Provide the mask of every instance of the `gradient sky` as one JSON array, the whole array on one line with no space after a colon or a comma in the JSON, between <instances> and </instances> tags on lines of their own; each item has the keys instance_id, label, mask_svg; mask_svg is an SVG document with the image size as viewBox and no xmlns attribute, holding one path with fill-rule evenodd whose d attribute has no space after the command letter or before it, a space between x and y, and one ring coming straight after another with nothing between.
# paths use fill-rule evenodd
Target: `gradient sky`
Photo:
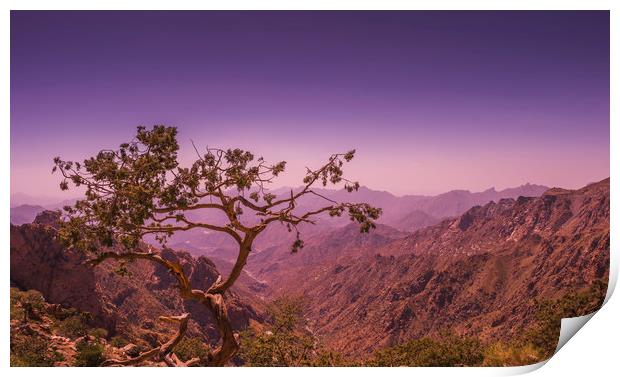
<instances>
[{"instance_id":1,"label":"gradient sky","mask_svg":"<svg viewBox=\"0 0 620 377\"><path fill-rule=\"evenodd\" d=\"M573 189L609 176L609 13L605 12L236 12L37 12L13 11L11 15L11 191L37 196L60 196L57 177L50 174L53 156L79 160L130 139L137 125L167 124L179 126L183 162L191 158L191 139L198 145L248 148L270 160L289 160L289 172L278 185L299 185L305 165L316 166L333 152L357 148L358 154L347 174L369 187L399 194L432 194L455 189L482 190L493 186L499 189L529 182Z\"/></svg>"}]
</instances>

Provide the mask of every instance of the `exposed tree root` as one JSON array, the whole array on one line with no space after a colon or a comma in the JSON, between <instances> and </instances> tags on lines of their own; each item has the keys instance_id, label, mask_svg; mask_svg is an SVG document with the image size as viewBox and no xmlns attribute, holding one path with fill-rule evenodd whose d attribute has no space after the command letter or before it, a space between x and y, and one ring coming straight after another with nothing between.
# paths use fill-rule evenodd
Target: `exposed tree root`
<instances>
[{"instance_id":1,"label":"exposed tree root","mask_svg":"<svg viewBox=\"0 0 620 377\"><path fill-rule=\"evenodd\" d=\"M181 361L173 352L174 347L180 342L185 335L188 326L189 314L185 313L178 316L160 316L159 319L168 322L179 323L179 328L174 337L167 342L158 347L152 349L142 353L138 356L133 358L121 360L115 359L109 359L104 361L100 366L127 366L136 365L142 362L150 359L156 362L165 362L168 366L181 367L189 366L198 362L199 358L194 358L186 362Z\"/></svg>"}]
</instances>

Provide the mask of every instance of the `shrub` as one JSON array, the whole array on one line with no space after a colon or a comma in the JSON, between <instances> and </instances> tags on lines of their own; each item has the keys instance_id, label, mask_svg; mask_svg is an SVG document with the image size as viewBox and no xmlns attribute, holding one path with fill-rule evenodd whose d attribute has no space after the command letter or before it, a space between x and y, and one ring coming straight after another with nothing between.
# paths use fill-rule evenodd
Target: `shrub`
<instances>
[{"instance_id":1,"label":"shrub","mask_svg":"<svg viewBox=\"0 0 620 377\"><path fill-rule=\"evenodd\" d=\"M108 332L106 329L102 328L96 328L89 331L88 330L88 334L96 338L97 339L107 338L108 334Z\"/></svg>"},{"instance_id":2,"label":"shrub","mask_svg":"<svg viewBox=\"0 0 620 377\"><path fill-rule=\"evenodd\" d=\"M353 361L344 359L341 354L333 351L327 350L319 350L311 361L310 366L317 367L346 367L361 366L360 363Z\"/></svg>"},{"instance_id":3,"label":"shrub","mask_svg":"<svg viewBox=\"0 0 620 377\"><path fill-rule=\"evenodd\" d=\"M485 350L483 366L499 367L512 366L520 366L533 364L539 362L541 358L540 351L531 344L520 344L516 342L509 343L501 342L489 344Z\"/></svg>"},{"instance_id":4,"label":"shrub","mask_svg":"<svg viewBox=\"0 0 620 377\"><path fill-rule=\"evenodd\" d=\"M129 341L124 338L121 336L118 335L111 338L110 343L113 347L120 348L121 348L129 344Z\"/></svg>"},{"instance_id":5,"label":"shrub","mask_svg":"<svg viewBox=\"0 0 620 377\"><path fill-rule=\"evenodd\" d=\"M572 291L557 299L544 300L535 302L535 321L518 337L509 343L501 342L491 344L486 348L484 366L512 366L533 364L551 358L557 346L562 318L580 316L590 313L600 308L604 299L607 287L605 282L598 280L592 283L589 287L580 291Z\"/></svg>"},{"instance_id":6,"label":"shrub","mask_svg":"<svg viewBox=\"0 0 620 377\"><path fill-rule=\"evenodd\" d=\"M174 353L183 361L187 361L193 358L198 358L202 361L206 361L207 357L209 353L209 348L204 341L199 338L195 337L188 338L186 337L177 344L174 349Z\"/></svg>"},{"instance_id":7,"label":"shrub","mask_svg":"<svg viewBox=\"0 0 620 377\"><path fill-rule=\"evenodd\" d=\"M81 315L74 315L58 322L56 326L57 332L61 335L68 338L74 339L88 334L88 327L85 322Z\"/></svg>"},{"instance_id":8,"label":"shrub","mask_svg":"<svg viewBox=\"0 0 620 377\"><path fill-rule=\"evenodd\" d=\"M540 302L536 302L536 322L526 331L524 336L521 341L521 345L524 346L529 344L538 350L540 357L540 361L550 358L554 353L558 343L562 318L582 316L595 311L601 307L605 296L607 284L598 280L584 290L570 292L558 299L554 300L545 300Z\"/></svg>"},{"instance_id":9,"label":"shrub","mask_svg":"<svg viewBox=\"0 0 620 377\"><path fill-rule=\"evenodd\" d=\"M10 316L11 320L24 320L25 316L25 308L29 307L31 311L38 312L43 311L45 301L41 293L35 290L21 291L16 288L10 288Z\"/></svg>"},{"instance_id":10,"label":"shrub","mask_svg":"<svg viewBox=\"0 0 620 377\"><path fill-rule=\"evenodd\" d=\"M98 342L93 342L81 341L76 344L77 353L75 361L75 367L92 367L100 365L104 360L103 353L104 349L103 345Z\"/></svg>"},{"instance_id":11,"label":"shrub","mask_svg":"<svg viewBox=\"0 0 620 377\"><path fill-rule=\"evenodd\" d=\"M81 314L80 313L77 309L73 308L61 308L60 310L54 313L53 312L53 317L58 320L63 320L73 316L77 316Z\"/></svg>"},{"instance_id":12,"label":"shrub","mask_svg":"<svg viewBox=\"0 0 620 377\"><path fill-rule=\"evenodd\" d=\"M273 301L268 305L267 312L269 319L269 324L263 330L249 330L241 333L241 347L239 355L243 362L249 366L307 366L311 365L317 349L317 341L307 327L302 314L304 310L304 302L299 298L284 297Z\"/></svg>"},{"instance_id":13,"label":"shrub","mask_svg":"<svg viewBox=\"0 0 620 377\"><path fill-rule=\"evenodd\" d=\"M452 335L443 335L436 339L428 338L415 339L403 344L377 351L369 362L370 366L414 366L437 367L466 366L474 366L481 365L484 358L483 347L477 339L465 337L460 337Z\"/></svg>"},{"instance_id":14,"label":"shrub","mask_svg":"<svg viewBox=\"0 0 620 377\"><path fill-rule=\"evenodd\" d=\"M18 367L37 367L52 366L55 360L49 354L49 342L42 338L31 336L23 336L11 332L10 353L10 365Z\"/></svg>"}]
</instances>

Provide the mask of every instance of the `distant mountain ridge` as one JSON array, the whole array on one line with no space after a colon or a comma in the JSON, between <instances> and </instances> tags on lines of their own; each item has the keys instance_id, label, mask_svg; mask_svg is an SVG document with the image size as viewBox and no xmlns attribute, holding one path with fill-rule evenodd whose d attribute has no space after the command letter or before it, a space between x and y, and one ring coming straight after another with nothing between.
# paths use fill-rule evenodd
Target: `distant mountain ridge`
<instances>
[{"instance_id":1,"label":"distant mountain ridge","mask_svg":"<svg viewBox=\"0 0 620 377\"><path fill-rule=\"evenodd\" d=\"M46 210L60 210L66 205L73 205L77 199L71 199L60 202L51 204L21 204L13 206L13 202L11 202L10 215L10 224L17 225L27 224L33 222L37 215Z\"/></svg>"},{"instance_id":2,"label":"distant mountain ridge","mask_svg":"<svg viewBox=\"0 0 620 377\"><path fill-rule=\"evenodd\" d=\"M520 196L529 197L538 197L550 188L540 185L529 184L497 191L493 188L480 192L471 192L467 190L454 190L433 196L411 195L397 196L385 191L375 191L363 186L356 192L350 194L342 190L336 192L332 198L354 201L366 201L383 209L384 213L380 221L385 224L395 226L399 219L414 211L421 211L428 215L439 219L458 215L475 205L479 205L505 198L516 198ZM321 193L329 195L331 190L317 190Z\"/></svg>"},{"instance_id":3,"label":"distant mountain ridge","mask_svg":"<svg viewBox=\"0 0 620 377\"><path fill-rule=\"evenodd\" d=\"M10 223L14 225L20 225L30 223L35 219L38 214L46 210L47 209L39 205L33 205L23 204L10 208Z\"/></svg>"},{"instance_id":4,"label":"distant mountain ridge","mask_svg":"<svg viewBox=\"0 0 620 377\"><path fill-rule=\"evenodd\" d=\"M471 192L467 190L454 190L441 194L432 196L420 195L411 195L397 196L386 191L376 190L363 186L356 192L350 194L343 189L339 190L317 188L315 191L338 200L355 201L364 201L384 209L384 214L388 219L386 224L391 225L400 218L415 210L423 211L428 215L439 219L445 217L458 215L473 205L480 204L485 204L489 201L496 201L502 198L515 198L519 196L539 196L549 188L545 186L528 183L517 187L497 191L493 188L479 192ZM17 193L11 196L11 208L15 215L15 219L25 223L33 221L36 214L30 215L26 207L38 206L50 210L60 209L64 206L73 204L77 199L69 199L56 202L49 198L43 198L39 200L35 197ZM290 190L296 191L300 188L282 187L271 191L281 195L287 194ZM300 203L312 204L315 198L305 197ZM29 221L24 221L27 217Z\"/></svg>"}]
</instances>

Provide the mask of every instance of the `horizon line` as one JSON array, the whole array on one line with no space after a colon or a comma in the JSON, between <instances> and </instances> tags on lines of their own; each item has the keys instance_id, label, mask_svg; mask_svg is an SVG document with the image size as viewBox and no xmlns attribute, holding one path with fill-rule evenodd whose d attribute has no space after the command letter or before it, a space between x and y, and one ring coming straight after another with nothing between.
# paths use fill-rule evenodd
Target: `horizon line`
<instances>
[{"instance_id":1,"label":"horizon line","mask_svg":"<svg viewBox=\"0 0 620 377\"><path fill-rule=\"evenodd\" d=\"M395 197L400 198L413 196L424 197L433 197L454 192L466 192L472 194L477 194L491 191L499 193L507 190L519 188L526 186L537 186L546 188L547 190L557 188L575 190L609 179L609 176L604 178L586 183L575 188L568 188L555 185L551 186L535 183L527 182L519 185L506 187L498 189L495 185L483 190L476 190L456 188L432 194L395 194L388 190L376 189L364 185L360 185L360 189L365 189L376 192L386 193ZM16 206L29 205L51 205L70 200L82 198L81 196L67 197L38 195L26 193L22 191L10 192L10 200L11 208L13 208L13 197L17 195L22 195L26 197L30 197L36 200L40 200L40 203L32 202L34 203L26 202L14 205ZM286 189L296 189L304 185L300 185L294 187L285 185L270 189L267 191L274 191ZM317 187L316 189L335 191L343 191L345 188L327 187Z\"/></svg>"}]
</instances>

